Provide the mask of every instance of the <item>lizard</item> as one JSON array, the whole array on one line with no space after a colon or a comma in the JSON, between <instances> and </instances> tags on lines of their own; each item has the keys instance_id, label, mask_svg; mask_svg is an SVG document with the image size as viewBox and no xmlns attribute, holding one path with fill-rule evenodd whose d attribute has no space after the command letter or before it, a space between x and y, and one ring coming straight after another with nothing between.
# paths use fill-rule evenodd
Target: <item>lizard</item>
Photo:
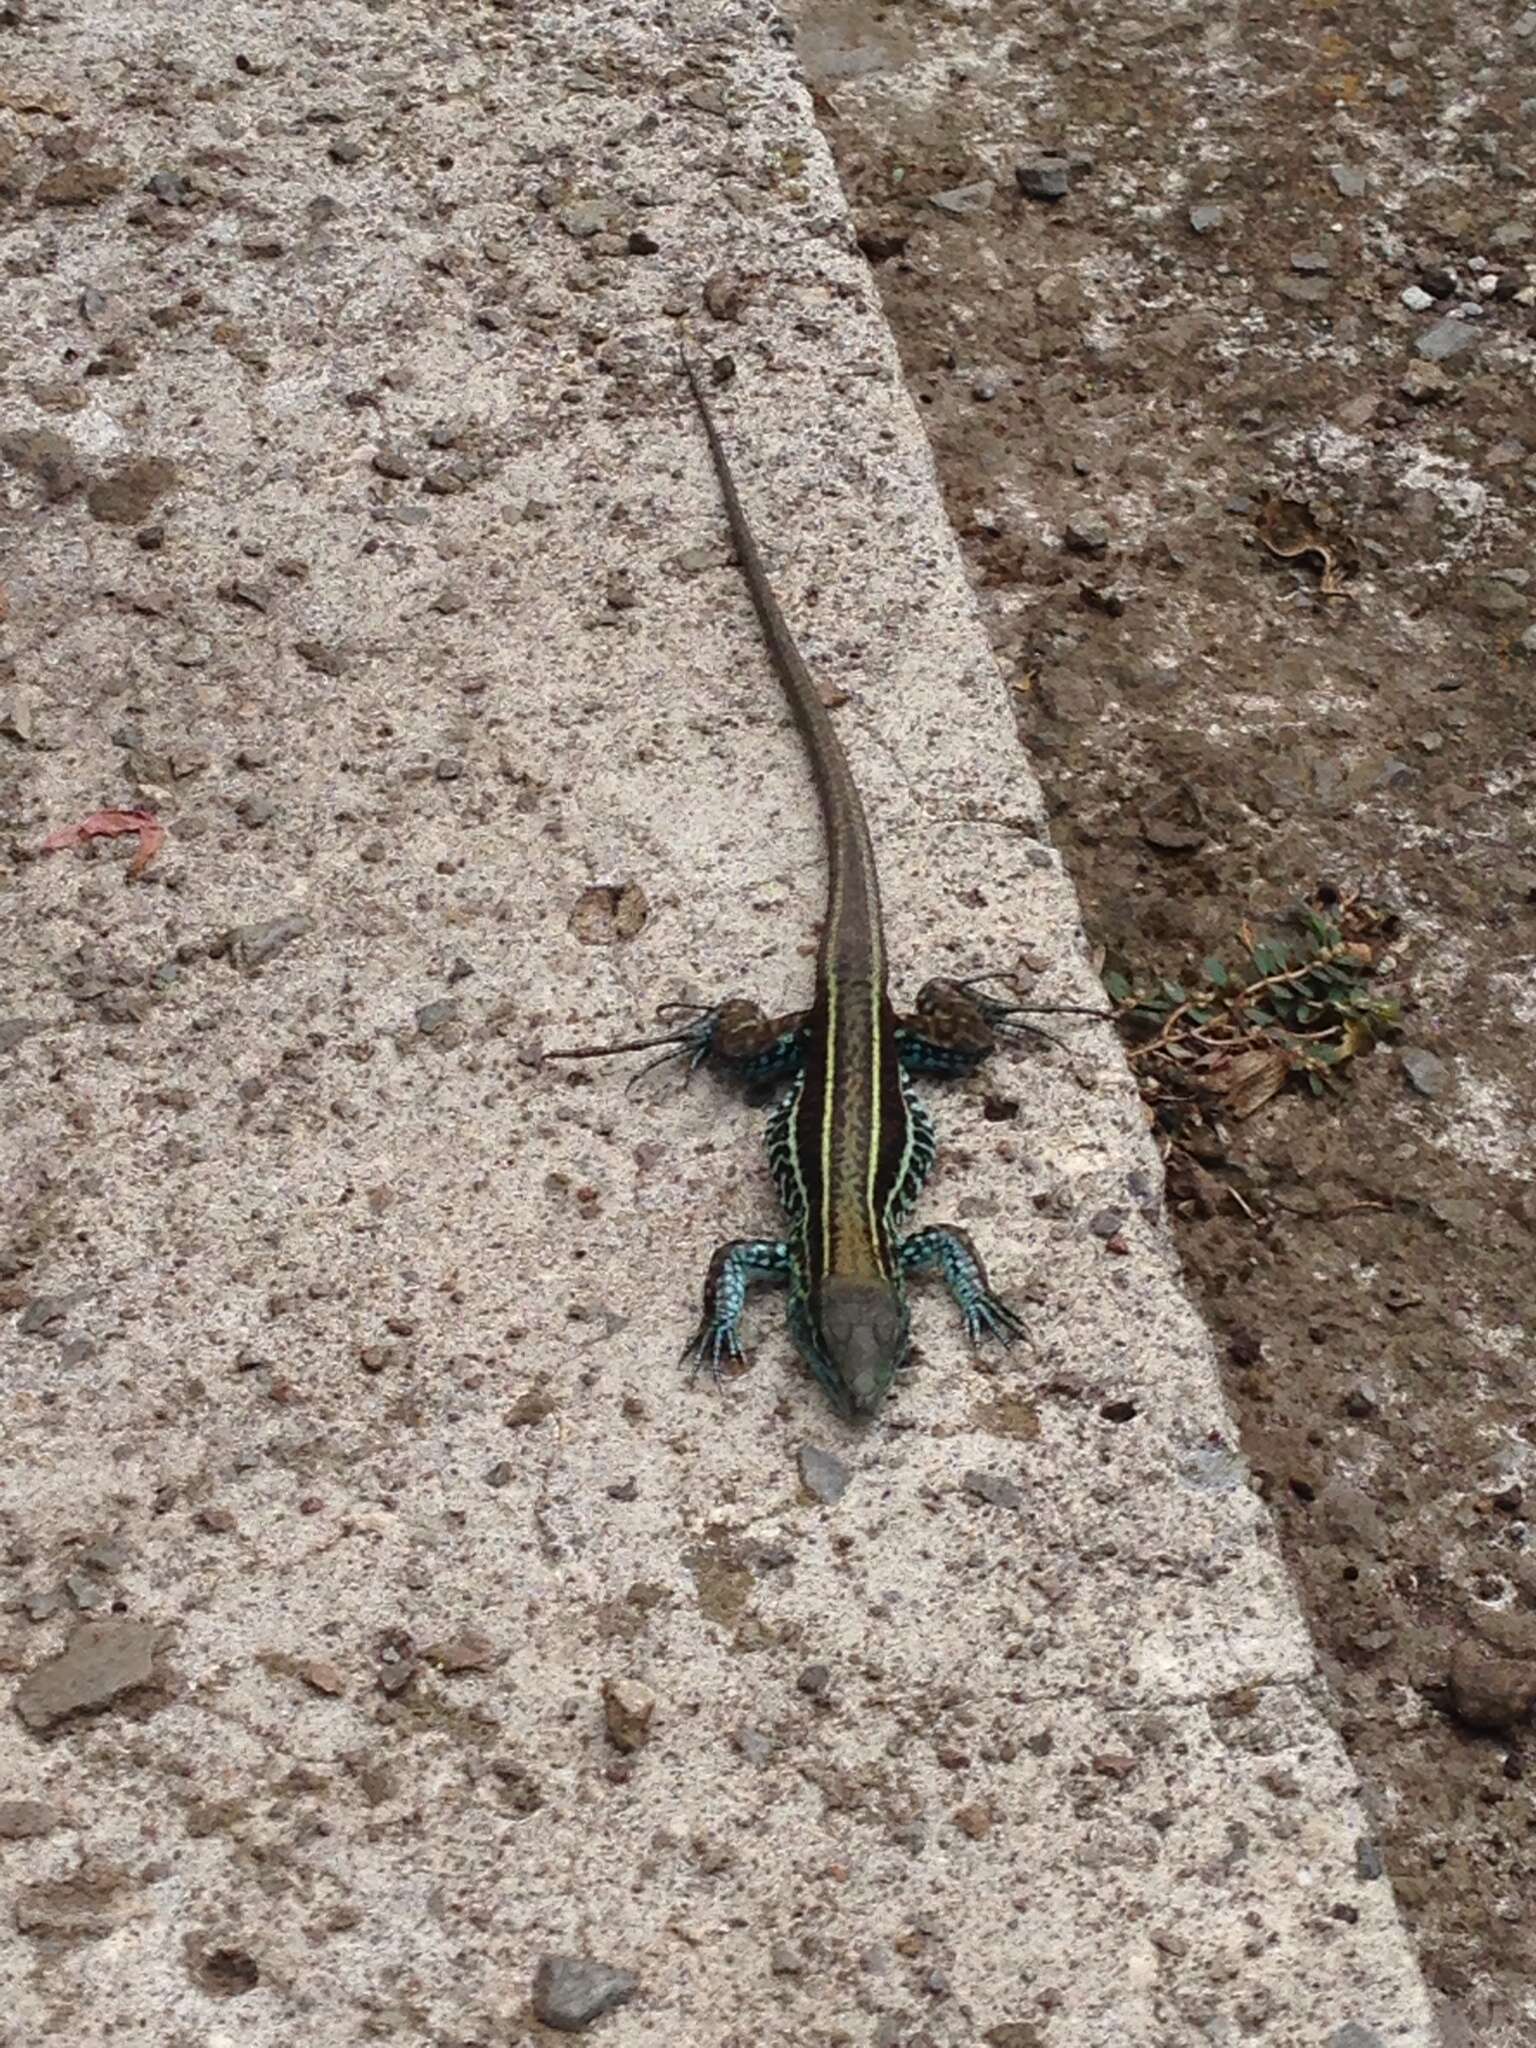
<instances>
[{"instance_id":1,"label":"lizard","mask_svg":"<svg viewBox=\"0 0 1536 2048\"><path fill-rule=\"evenodd\" d=\"M767 1135L769 1164L789 1227L784 1239L737 1239L718 1246L707 1270L701 1322L682 1355L721 1379L727 1362L744 1363L739 1328L751 1284L786 1285L790 1334L839 1415L851 1423L875 1416L910 1348L909 1277L935 1271L947 1282L973 1346L990 1334L1006 1344L1027 1333L1022 1318L993 1291L982 1257L966 1232L952 1225L900 1234L936 1159L935 1125L912 1084L915 1077L971 1075L997 1047L1035 1028L1015 1021L1038 1006L1003 1002L981 991L1000 976L928 980L910 1012L898 1013L891 999L877 865L866 813L842 743L775 596L697 367L685 353L681 361L707 439L736 554L812 772L820 804L828 867L827 897L810 1007L774 1018L745 997L663 1009L690 1013L688 1022L660 1037L549 1053L548 1058L590 1058L663 1046L694 1070L706 1061L744 1081L790 1083L771 1114Z\"/></svg>"}]
</instances>

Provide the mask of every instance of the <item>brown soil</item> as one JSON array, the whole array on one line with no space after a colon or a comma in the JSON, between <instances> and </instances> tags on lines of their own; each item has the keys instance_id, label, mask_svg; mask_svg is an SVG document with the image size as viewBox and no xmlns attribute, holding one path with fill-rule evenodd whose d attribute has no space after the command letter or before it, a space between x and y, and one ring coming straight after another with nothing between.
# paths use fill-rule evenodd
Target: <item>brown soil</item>
<instances>
[{"instance_id":1,"label":"brown soil","mask_svg":"<svg viewBox=\"0 0 1536 2048\"><path fill-rule=\"evenodd\" d=\"M1342 1099L1288 1092L1206 1150L1207 1177L1171 1182L1187 1277L1229 1353L1227 1384L1334 1682L1344 1734L1378 1811L1388 1864L1454 2041L1509 2048L1536 2039L1536 1865L1529 1706L1536 1681L1536 1567L1525 1517L1536 1490L1531 1271L1536 1258L1532 963L1536 948L1536 633L1529 636L1536 457L1529 154L1536 123L1536 38L1443 0L1388 11L1280 4L1211 11L1154 0L901 7L795 0L800 47L916 396L928 412L939 471L1093 935L1114 955L1172 974L1329 881L1401 915L1384 978L1405 1006L1401 1044L1361 1060ZM1253 515L1266 491L1300 499L1355 568L1341 597L1322 596L1319 558L1279 559L1257 542ZM1054 150L1069 159L1065 198L1024 197L1014 170ZM1436 363L1418 345L1455 309L1472 306L1471 345ZM1430 1096L1411 1086L1402 1056L1425 1049L1445 1064Z\"/></svg>"}]
</instances>

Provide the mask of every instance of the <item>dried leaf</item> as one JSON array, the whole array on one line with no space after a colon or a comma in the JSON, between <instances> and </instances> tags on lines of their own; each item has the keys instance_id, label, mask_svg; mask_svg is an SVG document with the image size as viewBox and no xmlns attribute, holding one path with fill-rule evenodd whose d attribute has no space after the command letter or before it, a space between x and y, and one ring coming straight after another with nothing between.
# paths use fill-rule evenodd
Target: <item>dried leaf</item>
<instances>
[{"instance_id":1,"label":"dried leaf","mask_svg":"<svg viewBox=\"0 0 1536 2048\"><path fill-rule=\"evenodd\" d=\"M105 810L91 814L77 824L54 832L43 843L42 852L61 850L99 836L120 836L131 833L138 834L140 844L127 869L126 878L131 881L141 875L159 851L166 838L166 829L150 812L135 810Z\"/></svg>"},{"instance_id":2,"label":"dried leaf","mask_svg":"<svg viewBox=\"0 0 1536 2048\"><path fill-rule=\"evenodd\" d=\"M1284 1085L1293 1064L1293 1055L1281 1049L1255 1048L1218 1063L1204 1078L1205 1089L1221 1098L1231 1115L1238 1119L1249 1117L1275 1096Z\"/></svg>"}]
</instances>

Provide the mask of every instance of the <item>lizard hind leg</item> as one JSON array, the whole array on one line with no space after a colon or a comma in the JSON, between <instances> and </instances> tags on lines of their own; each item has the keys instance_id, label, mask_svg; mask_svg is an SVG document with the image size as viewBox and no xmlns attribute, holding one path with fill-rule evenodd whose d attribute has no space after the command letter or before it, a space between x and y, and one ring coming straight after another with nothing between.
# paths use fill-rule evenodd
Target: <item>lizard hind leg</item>
<instances>
[{"instance_id":1,"label":"lizard hind leg","mask_svg":"<svg viewBox=\"0 0 1536 2048\"><path fill-rule=\"evenodd\" d=\"M989 986L1001 986L1017 997L1020 988L1014 976L1001 973L977 975L963 980L932 979L920 988L912 1011L898 1019L898 1041L902 1063L908 1072L940 1076L974 1073L996 1049L1032 1036L1061 1047L1061 1041L1038 1026L1022 1021L1030 1015L1078 1015L1104 1019L1112 1017L1113 1011L1083 1005L1035 1004L1001 1000L985 992Z\"/></svg>"},{"instance_id":2,"label":"lizard hind leg","mask_svg":"<svg viewBox=\"0 0 1536 2048\"><path fill-rule=\"evenodd\" d=\"M546 1051L544 1060L586 1060L663 1047L658 1057L642 1066L627 1082L628 1092L648 1073L677 1059L686 1062L685 1087L699 1067L711 1059L744 1080L773 1079L796 1070L802 1057L803 1017L798 1013L770 1019L759 1005L741 998L729 998L715 1005L676 1002L660 1006L657 1021L679 1020L676 1028L651 1037L604 1045Z\"/></svg>"}]
</instances>

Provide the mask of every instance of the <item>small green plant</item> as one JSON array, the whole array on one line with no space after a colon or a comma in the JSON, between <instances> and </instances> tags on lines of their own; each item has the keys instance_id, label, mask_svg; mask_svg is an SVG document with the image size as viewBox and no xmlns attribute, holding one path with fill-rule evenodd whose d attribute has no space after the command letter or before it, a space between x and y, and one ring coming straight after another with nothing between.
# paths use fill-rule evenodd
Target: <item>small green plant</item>
<instances>
[{"instance_id":1,"label":"small green plant","mask_svg":"<svg viewBox=\"0 0 1536 2048\"><path fill-rule=\"evenodd\" d=\"M1102 977L1144 1094L1156 1107L1159 1123L1170 1135L1219 1111L1246 1118L1272 1099L1294 1075L1319 1096L1338 1083L1345 1065L1395 1030L1399 1005L1376 994L1371 983L1382 938L1394 921L1356 899L1327 892L1292 913L1293 936L1258 938L1246 923L1236 934L1241 950L1235 965L1213 954L1194 977L1148 981L1112 970Z\"/></svg>"}]
</instances>

